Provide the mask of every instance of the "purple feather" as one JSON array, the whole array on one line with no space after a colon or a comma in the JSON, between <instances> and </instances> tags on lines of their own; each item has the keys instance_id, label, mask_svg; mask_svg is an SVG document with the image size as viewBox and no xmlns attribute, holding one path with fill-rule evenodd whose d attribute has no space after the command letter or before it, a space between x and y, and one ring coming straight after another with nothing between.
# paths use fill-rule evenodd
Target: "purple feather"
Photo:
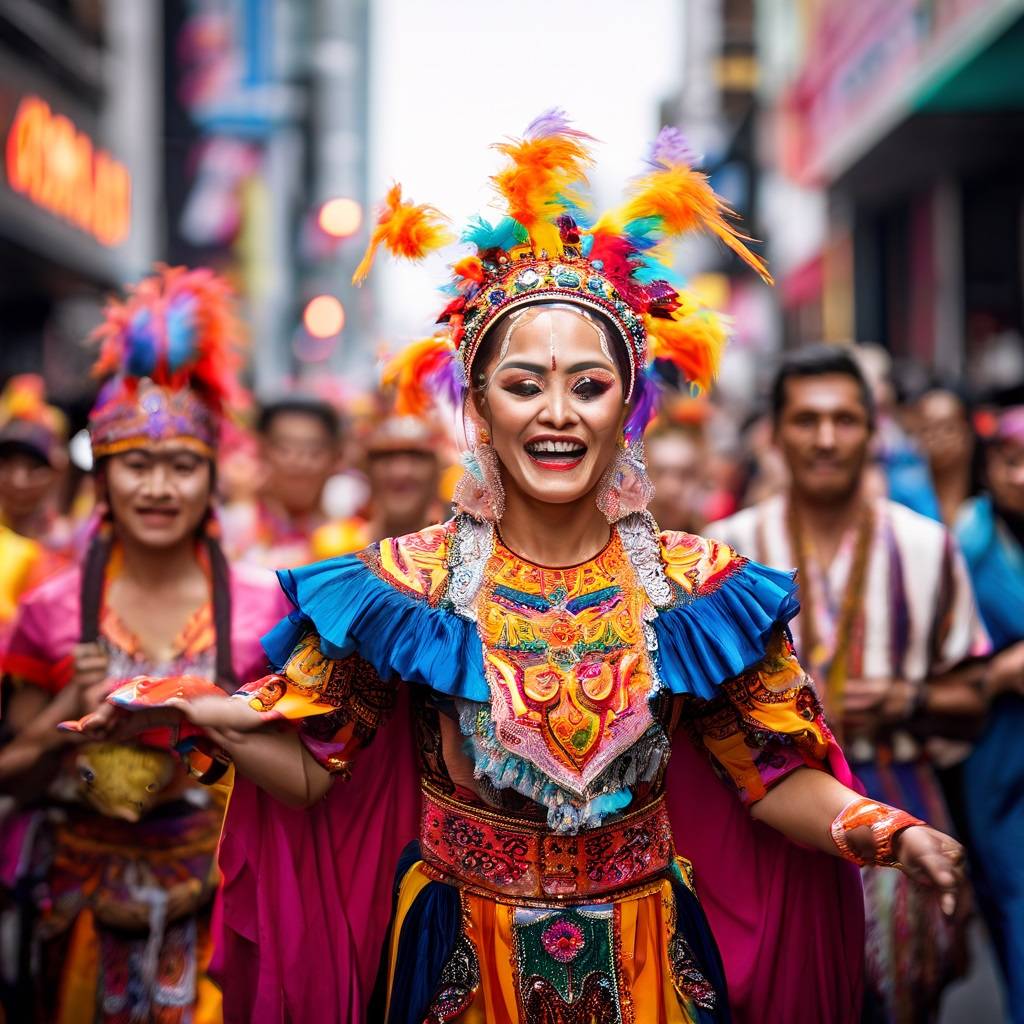
<instances>
[{"instance_id":1,"label":"purple feather","mask_svg":"<svg viewBox=\"0 0 1024 1024\"><path fill-rule=\"evenodd\" d=\"M646 428L656 414L660 396L660 391L655 379L645 370L638 376L632 397L630 410L624 426L624 435L627 443L641 438Z\"/></svg>"},{"instance_id":2,"label":"purple feather","mask_svg":"<svg viewBox=\"0 0 1024 1024\"><path fill-rule=\"evenodd\" d=\"M444 396L456 410L461 408L466 394L466 387L464 381L464 374L458 356L453 352L451 356L443 361L440 369L431 377L431 383L440 395Z\"/></svg>"},{"instance_id":3,"label":"purple feather","mask_svg":"<svg viewBox=\"0 0 1024 1024\"><path fill-rule=\"evenodd\" d=\"M525 134L525 139L534 140L559 135L590 141L596 141L593 137L586 133L572 127L567 114L559 108L551 108L540 115L531 122L527 128Z\"/></svg>"},{"instance_id":4,"label":"purple feather","mask_svg":"<svg viewBox=\"0 0 1024 1024\"><path fill-rule=\"evenodd\" d=\"M682 131L673 126L664 126L650 147L646 163L653 169L661 170L680 165L692 166L700 160L699 155L693 150Z\"/></svg>"}]
</instances>

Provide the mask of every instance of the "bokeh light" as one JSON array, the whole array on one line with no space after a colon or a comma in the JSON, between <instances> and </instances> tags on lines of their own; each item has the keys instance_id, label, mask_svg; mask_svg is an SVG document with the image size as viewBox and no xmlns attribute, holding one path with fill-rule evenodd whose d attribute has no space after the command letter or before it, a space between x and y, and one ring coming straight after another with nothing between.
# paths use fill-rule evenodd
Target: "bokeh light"
<instances>
[{"instance_id":1,"label":"bokeh light","mask_svg":"<svg viewBox=\"0 0 1024 1024\"><path fill-rule=\"evenodd\" d=\"M351 198L343 197L337 197L326 201L320 208L318 216L319 227L327 234L335 238L344 238L349 237L358 231L362 223L362 209L359 203Z\"/></svg>"},{"instance_id":2,"label":"bokeh light","mask_svg":"<svg viewBox=\"0 0 1024 1024\"><path fill-rule=\"evenodd\" d=\"M340 333L344 325L345 319L344 306L335 296L323 294L312 298L307 304L303 313L303 323L308 333L313 337L322 339L332 337Z\"/></svg>"}]
</instances>

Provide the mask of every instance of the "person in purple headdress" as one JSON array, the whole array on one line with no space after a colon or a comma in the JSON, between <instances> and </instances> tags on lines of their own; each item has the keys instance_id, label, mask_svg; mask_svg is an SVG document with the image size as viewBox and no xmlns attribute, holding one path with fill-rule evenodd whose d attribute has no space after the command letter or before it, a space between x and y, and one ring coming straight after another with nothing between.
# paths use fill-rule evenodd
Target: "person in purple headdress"
<instances>
[{"instance_id":1,"label":"person in purple headdress","mask_svg":"<svg viewBox=\"0 0 1024 1024\"><path fill-rule=\"evenodd\" d=\"M0 749L0 785L22 808L3 823L3 881L19 910L3 927L4 964L17 963L20 975L4 979L10 1020L60 1023L146 1021L216 1024L221 1018L221 996L206 974L212 950L211 916L218 879L215 858L227 794L198 784L193 774L212 784L224 768L164 729L125 742L89 741L54 727L96 707L116 682L141 674L154 677L186 674L229 689L263 669L258 635L282 613L281 596L269 571L228 567L216 537L213 503L215 460L221 414L237 392L233 349L240 335L226 285L210 271L163 268L107 307L98 372L108 377L88 421L103 519L82 566L66 568L23 597L4 662L3 745ZM21 928L21 957L8 945Z\"/></svg>"}]
</instances>

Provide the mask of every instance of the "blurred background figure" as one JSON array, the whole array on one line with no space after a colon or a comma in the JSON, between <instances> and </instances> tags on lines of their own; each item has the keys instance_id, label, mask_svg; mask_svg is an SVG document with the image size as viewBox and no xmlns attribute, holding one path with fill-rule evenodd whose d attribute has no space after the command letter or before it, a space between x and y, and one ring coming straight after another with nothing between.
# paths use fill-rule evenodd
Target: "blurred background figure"
<instances>
[{"instance_id":1,"label":"blurred background figure","mask_svg":"<svg viewBox=\"0 0 1024 1024\"><path fill-rule=\"evenodd\" d=\"M967 561L981 614L992 641L993 655L984 678L990 705L986 727L964 767L964 809L968 827L967 844L972 857L979 902L995 941L1007 988L1007 1005L1014 1023L1024 1021L1024 839L1024 590L1024 405L1000 412L993 431L984 441L984 493L965 503L955 528Z\"/></svg>"},{"instance_id":2,"label":"blurred background figure","mask_svg":"<svg viewBox=\"0 0 1024 1024\"><path fill-rule=\"evenodd\" d=\"M654 423L646 434L648 472L655 489L655 497L648 508L661 528L667 530L699 533L704 525L707 485L706 449L698 426L685 424L663 417Z\"/></svg>"},{"instance_id":3,"label":"blurred background figure","mask_svg":"<svg viewBox=\"0 0 1024 1024\"><path fill-rule=\"evenodd\" d=\"M928 747L931 740L949 730L955 735L984 709L975 684L980 670L970 661L985 648L963 560L944 528L885 498L864 492L876 412L872 394L851 353L835 345L805 348L785 358L773 382L771 397L775 440L788 467L790 483L785 492L708 528L708 533L753 558L778 568L797 567L801 610L794 623L800 659L814 679L834 730L841 738L851 766L870 796L891 800L949 828L949 819ZM943 919L933 901L916 894L905 875L867 868L863 871L868 922L867 951L870 990L865 1019L905 1024L935 1019L943 988L963 970L965 952L963 927Z\"/></svg>"},{"instance_id":4,"label":"blurred background figure","mask_svg":"<svg viewBox=\"0 0 1024 1024\"><path fill-rule=\"evenodd\" d=\"M367 484L365 501L355 515L322 525L311 536L313 553L320 558L359 550L380 539L406 535L448 517L448 507L440 497L440 483L448 441L437 423L426 417L396 414L387 410L387 400L380 396L375 411L366 416L357 430L353 449L362 449L359 464Z\"/></svg>"},{"instance_id":5,"label":"blurred background figure","mask_svg":"<svg viewBox=\"0 0 1024 1024\"><path fill-rule=\"evenodd\" d=\"M965 501L977 491L979 484L974 430L971 419L972 411L968 399L951 387L936 386L927 389L913 404L912 420L919 448L925 458L929 472L930 493L922 487L917 509L952 528Z\"/></svg>"},{"instance_id":6,"label":"blurred background figure","mask_svg":"<svg viewBox=\"0 0 1024 1024\"><path fill-rule=\"evenodd\" d=\"M369 542L409 534L448 517L448 508L441 502L440 485L449 443L439 424L427 416L389 414L372 426L365 442L365 471L369 486L366 529Z\"/></svg>"},{"instance_id":7,"label":"blurred background figure","mask_svg":"<svg viewBox=\"0 0 1024 1024\"><path fill-rule=\"evenodd\" d=\"M60 410L45 402L45 386L42 377L34 374L23 374L11 378L0 395L0 516L4 525L24 537L37 541L51 552L68 554L71 540L69 527L59 510L59 491L68 465L66 420Z\"/></svg>"},{"instance_id":8,"label":"blurred background figure","mask_svg":"<svg viewBox=\"0 0 1024 1024\"><path fill-rule=\"evenodd\" d=\"M4 650L9 626L15 614L20 596L64 565L71 557L71 529L58 510L58 493L68 462L66 447L66 420L59 410L44 401L44 380L34 373L11 377L0 396L0 655Z\"/></svg>"},{"instance_id":9,"label":"blurred background figure","mask_svg":"<svg viewBox=\"0 0 1024 1024\"><path fill-rule=\"evenodd\" d=\"M263 405L256 422L261 470L254 495L232 502L220 513L226 552L232 557L274 568L288 568L311 561L311 536L329 521L324 508L324 487L337 470L342 438L342 424L338 412L326 401L296 396Z\"/></svg>"},{"instance_id":10,"label":"blurred background figure","mask_svg":"<svg viewBox=\"0 0 1024 1024\"><path fill-rule=\"evenodd\" d=\"M137 677L197 676L228 691L259 673L264 659L258 640L288 606L271 572L229 565L213 530L217 444L221 415L238 393L231 354L241 334L225 284L210 272L163 268L124 300L109 305L97 371L107 377L89 419L101 516L82 565L69 565L23 596L4 659L4 715L0 740L0 790L14 799L1 809L0 860L4 868L3 977L12 1021L114 1024L124 1021L219 1024L221 995L207 974L214 941L211 917L219 876L215 860L227 793L210 787L228 766L197 749L178 749L179 732L157 727L130 741L79 742L58 724L98 709L112 681Z\"/></svg>"}]
</instances>

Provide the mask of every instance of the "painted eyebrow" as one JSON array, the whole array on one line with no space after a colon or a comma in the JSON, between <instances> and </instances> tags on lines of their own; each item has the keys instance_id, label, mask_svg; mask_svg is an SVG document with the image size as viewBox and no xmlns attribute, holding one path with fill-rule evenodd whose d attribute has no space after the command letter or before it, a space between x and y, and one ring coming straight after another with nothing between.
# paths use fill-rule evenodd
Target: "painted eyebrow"
<instances>
[{"instance_id":1,"label":"painted eyebrow","mask_svg":"<svg viewBox=\"0 0 1024 1024\"><path fill-rule=\"evenodd\" d=\"M543 375L547 371L546 367L539 364L535 364L526 362L508 362L496 368L500 370L509 369L518 369L539 375Z\"/></svg>"},{"instance_id":2,"label":"painted eyebrow","mask_svg":"<svg viewBox=\"0 0 1024 1024\"><path fill-rule=\"evenodd\" d=\"M539 364L524 362L510 362L502 365L498 369L517 369L541 375L549 372L548 368ZM607 366L603 362L580 362L568 368L566 372L571 374L594 369L608 370Z\"/></svg>"},{"instance_id":3,"label":"painted eyebrow","mask_svg":"<svg viewBox=\"0 0 1024 1024\"><path fill-rule=\"evenodd\" d=\"M569 367L566 372L571 374L594 369L608 370L608 368L604 363L590 361L592 362L581 362Z\"/></svg>"}]
</instances>

